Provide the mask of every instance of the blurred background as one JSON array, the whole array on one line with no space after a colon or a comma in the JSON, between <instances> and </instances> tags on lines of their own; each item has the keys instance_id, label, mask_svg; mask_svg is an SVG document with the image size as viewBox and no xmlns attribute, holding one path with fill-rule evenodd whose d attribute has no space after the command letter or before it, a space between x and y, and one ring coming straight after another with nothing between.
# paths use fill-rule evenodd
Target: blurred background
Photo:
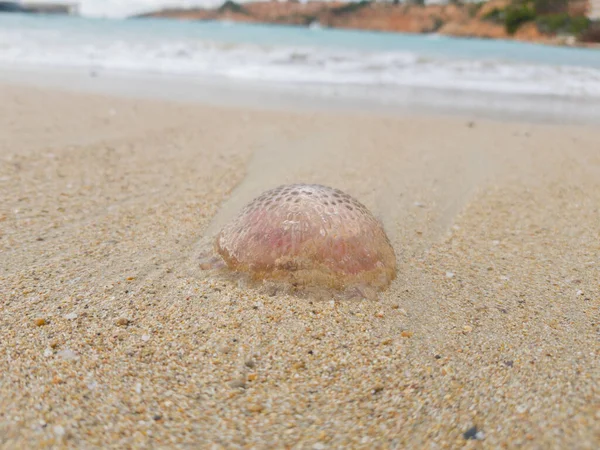
<instances>
[{"instance_id":1,"label":"blurred background","mask_svg":"<svg viewBox=\"0 0 600 450\"><path fill-rule=\"evenodd\" d=\"M330 99L350 99L397 107L427 107L442 110L463 108L551 114L556 118L598 116L600 97L600 0L559 0L421 1L272 1L242 2L211 0L95 0L67 1L0 1L0 61L5 70L27 71L33 68L83 71L92 77L124 75L175 77L186 82L216 83L222 90L232 86L281 92Z\"/></svg>"}]
</instances>

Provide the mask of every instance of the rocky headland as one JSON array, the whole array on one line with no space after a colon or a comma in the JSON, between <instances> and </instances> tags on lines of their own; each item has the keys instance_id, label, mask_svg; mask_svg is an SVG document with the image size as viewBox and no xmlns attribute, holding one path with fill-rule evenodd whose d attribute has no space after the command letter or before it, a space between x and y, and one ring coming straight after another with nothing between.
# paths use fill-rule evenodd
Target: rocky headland
<instances>
[{"instance_id":1,"label":"rocky headland","mask_svg":"<svg viewBox=\"0 0 600 450\"><path fill-rule=\"evenodd\" d=\"M598 25L585 17L586 2L582 1L569 2L562 8L553 11L539 12L539 3L515 3L510 0L492 0L487 2L466 4L456 3L441 5L398 4L364 1L357 3L312 1L307 3L294 2L262 1L240 4L229 0L218 8L170 9L145 14L137 17L148 17L203 21L226 21L308 26L315 25L334 28L407 33L435 33L452 36L498 39L511 39L551 44L574 45L599 40Z\"/></svg>"}]
</instances>

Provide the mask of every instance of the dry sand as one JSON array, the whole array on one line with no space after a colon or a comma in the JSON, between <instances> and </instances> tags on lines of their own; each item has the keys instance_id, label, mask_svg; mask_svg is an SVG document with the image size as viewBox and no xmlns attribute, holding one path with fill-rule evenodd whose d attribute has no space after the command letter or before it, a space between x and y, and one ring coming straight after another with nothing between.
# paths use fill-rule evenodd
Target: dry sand
<instances>
[{"instance_id":1,"label":"dry sand","mask_svg":"<svg viewBox=\"0 0 600 450\"><path fill-rule=\"evenodd\" d=\"M552 126L439 117L378 117L374 115L252 111L121 99L1 85L0 94L0 448L7 448L365 448L486 448L593 449L600 443L600 130L591 126ZM383 222L399 257L398 278L379 300L320 301L278 294L271 296L199 269L199 256L210 235L256 193L280 183L317 182L341 188L367 205Z\"/></svg>"}]
</instances>

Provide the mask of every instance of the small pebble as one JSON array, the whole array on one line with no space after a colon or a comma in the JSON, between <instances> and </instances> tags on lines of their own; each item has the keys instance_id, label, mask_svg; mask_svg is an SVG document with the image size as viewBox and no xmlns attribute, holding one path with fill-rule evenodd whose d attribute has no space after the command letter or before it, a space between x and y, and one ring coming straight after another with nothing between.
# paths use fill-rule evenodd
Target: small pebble
<instances>
[{"instance_id":1,"label":"small pebble","mask_svg":"<svg viewBox=\"0 0 600 450\"><path fill-rule=\"evenodd\" d=\"M449 278L453 278L455 274L453 272L447 271L446 273L446 277Z\"/></svg>"},{"instance_id":2,"label":"small pebble","mask_svg":"<svg viewBox=\"0 0 600 450\"><path fill-rule=\"evenodd\" d=\"M75 313L70 313L65 315L65 319L69 320L73 320L77 319L78 315Z\"/></svg>"},{"instance_id":3,"label":"small pebble","mask_svg":"<svg viewBox=\"0 0 600 450\"><path fill-rule=\"evenodd\" d=\"M246 388L246 384L243 380L237 379L235 380L234 380L229 383L230 387L235 388Z\"/></svg>"},{"instance_id":4,"label":"small pebble","mask_svg":"<svg viewBox=\"0 0 600 450\"><path fill-rule=\"evenodd\" d=\"M231 351L231 347L227 345L222 345L219 350L224 354L229 354Z\"/></svg>"},{"instance_id":5,"label":"small pebble","mask_svg":"<svg viewBox=\"0 0 600 450\"><path fill-rule=\"evenodd\" d=\"M262 405L258 404L250 404L252 405L248 405L247 408L248 411L258 413L263 411L264 409L264 407Z\"/></svg>"},{"instance_id":6,"label":"small pebble","mask_svg":"<svg viewBox=\"0 0 600 450\"><path fill-rule=\"evenodd\" d=\"M115 322L116 325L119 326L125 327L126 326L130 323L129 319L122 317L120 318L118 318Z\"/></svg>"},{"instance_id":7,"label":"small pebble","mask_svg":"<svg viewBox=\"0 0 600 450\"><path fill-rule=\"evenodd\" d=\"M409 338L413 336L413 332L409 331L402 331L401 334L401 336L405 338Z\"/></svg>"},{"instance_id":8,"label":"small pebble","mask_svg":"<svg viewBox=\"0 0 600 450\"><path fill-rule=\"evenodd\" d=\"M43 318L37 318L34 320L34 324L39 327L46 325L47 325L48 322Z\"/></svg>"},{"instance_id":9,"label":"small pebble","mask_svg":"<svg viewBox=\"0 0 600 450\"><path fill-rule=\"evenodd\" d=\"M53 429L54 434L58 437L63 437L65 434L65 430L63 426L57 425L58 426L54 426Z\"/></svg>"},{"instance_id":10,"label":"small pebble","mask_svg":"<svg viewBox=\"0 0 600 450\"><path fill-rule=\"evenodd\" d=\"M141 338L142 340L142 341L146 342L150 340L150 336L146 334L144 334L144 336L143 334Z\"/></svg>"},{"instance_id":11,"label":"small pebble","mask_svg":"<svg viewBox=\"0 0 600 450\"><path fill-rule=\"evenodd\" d=\"M464 439L469 440L483 440L485 436L483 432L479 430L478 430L477 426L474 426L465 432L463 434Z\"/></svg>"},{"instance_id":12,"label":"small pebble","mask_svg":"<svg viewBox=\"0 0 600 450\"><path fill-rule=\"evenodd\" d=\"M293 368L294 370L298 370L305 369L306 367L306 365L304 361L300 361L293 364Z\"/></svg>"},{"instance_id":13,"label":"small pebble","mask_svg":"<svg viewBox=\"0 0 600 450\"><path fill-rule=\"evenodd\" d=\"M377 386L373 387L372 392L374 394L376 394L384 390L384 386L380 385L375 385Z\"/></svg>"},{"instance_id":14,"label":"small pebble","mask_svg":"<svg viewBox=\"0 0 600 450\"><path fill-rule=\"evenodd\" d=\"M65 360L74 360L78 358L77 354L71 350L69 349L65 349L58 352L56 355Z\"/></svg>"},{"instance_id":15,"label":"small pebble","mask_svg":"<svg viewBox=\"0 0 600 450\"><path fill-rule=\"evenodd\" d=\"M463 333L467 334L472 332L473 328L472 326L466 325L463 328Z\"/></svg>"}]
</instances>

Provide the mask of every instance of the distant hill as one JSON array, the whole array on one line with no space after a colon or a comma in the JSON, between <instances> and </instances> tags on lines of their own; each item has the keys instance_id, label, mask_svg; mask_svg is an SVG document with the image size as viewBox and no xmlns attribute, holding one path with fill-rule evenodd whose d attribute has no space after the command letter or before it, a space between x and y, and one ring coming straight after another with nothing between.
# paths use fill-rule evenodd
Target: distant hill
<instances>
[{"instance_id":1,"label":"distant hill","mask_svg":"<svg viewBox=\"0 0 600 450\"><path fill-rule=\"evenodd\" d=\"M568 45L574 45L593 24L585 15L587 0L494 0L476 3L458 3L422 5L415 0L401 4L365 0L355 3L332 1L312 1L305 3L294 1L281 2L275 1L260 1L240 4L230 0L217 8L169 9L136 16L198 21L225 21L309 26L318 25L324 27L410 33L435 33L454 36L499 39L510 39ZM558 11L543 9L550 5L562 5Z\"/></svg>"},{"instance_id":2,"label":"distant hill","mask_svg":"<svg viewBox=\"0 0 600 450\"><path fill-rule=\"evenodd\" d=\"M19 5L17 2L0 1L0 12L27 12L27 10Z\"/></svg>"},{"instance_id":3,"label":"distant hill","mask_svg":"<svg viewBox=\"0 0 600 450\"><path fill-rule=\"evenodd\" d=\"M37 3L33 2L28 2L24 5L21 4L14 1L0 1L0 12L43 14L66 14L68 15L77 14L78 10L78 5L75 3L59 3L41 2Z\"/></svg>"}]
</instances>

